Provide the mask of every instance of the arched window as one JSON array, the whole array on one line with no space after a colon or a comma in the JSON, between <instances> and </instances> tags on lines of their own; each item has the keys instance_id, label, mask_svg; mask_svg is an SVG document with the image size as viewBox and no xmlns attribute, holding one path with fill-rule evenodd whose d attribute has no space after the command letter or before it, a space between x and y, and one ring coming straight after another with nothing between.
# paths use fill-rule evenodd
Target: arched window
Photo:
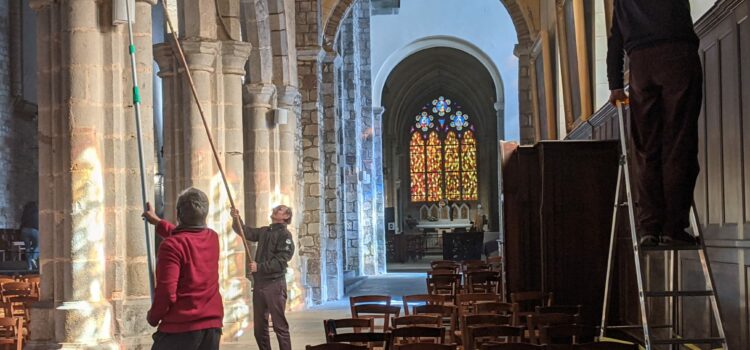
<instances>
[{"instance_id":1,"label":"arched window","mask_svg":"<svg viewBox=\"0 0 750 350\"><path fill-rule=\"evenodd\" d=\"M410 164L411 198L412 202L437 202L444 199L451 201L478 201L477 171L476 167L477 145L474 126L469 122L469 116L463 113L460 106L441 96L425 106L415 118L415 123L410 128Z\"/></svg>"}]
</instances>

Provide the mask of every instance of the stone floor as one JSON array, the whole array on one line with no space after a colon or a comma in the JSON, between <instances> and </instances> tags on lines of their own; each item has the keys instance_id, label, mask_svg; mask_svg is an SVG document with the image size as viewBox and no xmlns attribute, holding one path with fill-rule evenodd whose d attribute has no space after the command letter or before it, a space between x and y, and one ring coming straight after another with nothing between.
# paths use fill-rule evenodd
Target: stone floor
<instances>
[{"instance_id":1,"label":"stone floor","mask_svg":"<svg viewBox=\"0 0 750 350\"><path fill-rule=\"evenodd\" d=\"M311 345L320 344L325 342L322 319L350 317L348 298L346 299L316 306L304 311L288 313L287 317L290 324L290 330L292 338L293 349L304 349L304 345ZM352 291L351 296L376 294L381 295L390 295L394 297L394 304L400 304L402 295L421 294L426 294L425 273L390 273L382 276L370 277ZM273 349L278 349L274 334L271 334ZM258 349L254 342L248 349Z\"/></svg>"}]
</instances>

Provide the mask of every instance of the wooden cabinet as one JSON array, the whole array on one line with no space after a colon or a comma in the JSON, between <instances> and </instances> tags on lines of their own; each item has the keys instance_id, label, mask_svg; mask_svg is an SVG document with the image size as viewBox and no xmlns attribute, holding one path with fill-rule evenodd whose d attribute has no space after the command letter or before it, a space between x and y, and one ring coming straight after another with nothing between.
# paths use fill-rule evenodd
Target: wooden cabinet
<instances>
[{"instance_id":1,"label":"wooden cabinet","mask_svg":"<svg viewBox=\"0 0 750 350\"><path fill-rule=\"evenodd\" d=\"M507 264L507 282L509 291L541 290L554 293L556 304L583 304L583 323L595 325L599 320L604 287L611 219L616 182L619 150L615 141L550 141L527 147L517 147L504 164L503 172L505 207L505 253Z\"/></svg>"}]
</instances>

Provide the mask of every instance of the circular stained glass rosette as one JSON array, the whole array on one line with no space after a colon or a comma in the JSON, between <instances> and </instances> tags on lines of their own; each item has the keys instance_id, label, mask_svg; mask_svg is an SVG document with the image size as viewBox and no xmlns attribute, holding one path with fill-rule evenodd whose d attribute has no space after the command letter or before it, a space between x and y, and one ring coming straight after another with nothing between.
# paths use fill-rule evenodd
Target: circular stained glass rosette
<instances>
[{"instance_id":1,"label":"circular stained glass rosette","mask_svg":"<svg viewBox=\"0 0 750 350\"><path fill-rule=\"evenodd\" d=\"M449 99L447 100L442 96L440 96L440 97L432 102L433 106L433 113L437 113L440 115L438 116L443 116L447 113L450 113L451 109L450 106L451 102Z\"/></svg>"},{"instance_id":2,"label":"circular stained glass rosette","mask_svg":"<svg viewBox=\"0 0 750 350\"><path fill-rule=\"evenodd\" d=\"M426 131L430 128L434 127L434 122L433 124L434 117L426 112L422 112L421 115L417 116L417 120L416 127L422 130L422 131Z\"/></svg>"},{"instance_id":3,"label":"circular stained glass rosette","mask_svg":"<svg viewBox=\"0 0 750 350\"><path fill-rule=\"evenodd\" d=\"M453 127L457 130L459 131L466 127L469 125L468 120L469 116L468 115L464 115L461 111L457 111L455 115L451 115L451 127Z\"/></svg>"}]
</instances>

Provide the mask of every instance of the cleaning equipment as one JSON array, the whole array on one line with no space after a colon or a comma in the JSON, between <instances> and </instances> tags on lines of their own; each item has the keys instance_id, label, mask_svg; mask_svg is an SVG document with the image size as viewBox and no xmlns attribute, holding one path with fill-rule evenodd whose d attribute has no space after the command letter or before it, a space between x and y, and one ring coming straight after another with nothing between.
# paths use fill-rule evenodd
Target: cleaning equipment
<instances>
[{"instance_id":1,"label":"cleaning equipment","mask_svg":"<svg viewBox=\"0 0 750 350\"><path fill-rule=\"evenodd\" d=\"M631 329L636 330L642 328L644 335L645 350L651 350L659 346L669 346L673 349L678 349L682 345L694 344L709 345L719 345L724 350L728 349L725 333L709 261L707 257L702 231L694 203L690 208L690 223L693 233L697 235L699 244L691 246L666 246L640 247L636 233L634 207L631 189L628 156L625 135L623 103L618 100L617 105L621 151L611 230L611 234L600 333L600 338L604 338L606 330L621 329L619 330ZM629 230L631 235L639 297L641 325L611 326L607 324L609 297L612 281L617 225L617 215L620 208L627 208ZM680 336L677 322L679 318L679 305L682 297L708 297L719 337L689 339ZM671 290L663 291L644 290L644 279L641 267L641 255L647 252L665 252L665 260L670 264L668 281L671 285ZM679 252L697 251L705 281L705 290L680 291ZM652 325L648 322L647 298L668 298L669 314L669 325ZM667 339L655 339L656 330L666 330ZM621 203L621 187L624 178L626 201Z\"/></svg>"},{"instance_id":2,"label":"cleaning equipment","mask_svg":"<svg viewBox=\"0 0 750 350\"><path fill-rule=\"evenodd\" d=\"M143 209L147 211L147 197L145 181L145 169L143 151L141 124L141 98L138 84L136 66L136 50L133 39L131 10L130 5L130 1L125 0L125 4L127 17L127 23L129 42L129 50L133 87L133 102L135 111L136 127L139 160L141 191ZM148 272L150 289L149 288L152 301L154 296L154 275L153 262L151 248L151 237L149 228L149 224L144 218L144 228L146 243Z\"/></svg>"},{"instance_id":3,"label":"cleaning equipment","mask_svg":"<svg viewBox=\"0 0 750 350\"><path fill-rule=\"evenodd\" d=\"M193 80L192 74L187 63L180 41L179 41L171 20L166 0L162 0L165 18L170 32L172 36L173 50L174 50L179 62L184 69L185 76L186 76L194 99L198 108L205 131L216 163L218 168L230 203L231 209L236 210L236 208L228 182L226 178L223 166L215 146L211 132L206 119L203 107L199 98L195 84ZM246 239L242 225L239 225L239 235L242 241L247 257L252 262L252 257L250 249ZM252 280L248 273L248 278Z\"/></svg>"}]
</instances>

